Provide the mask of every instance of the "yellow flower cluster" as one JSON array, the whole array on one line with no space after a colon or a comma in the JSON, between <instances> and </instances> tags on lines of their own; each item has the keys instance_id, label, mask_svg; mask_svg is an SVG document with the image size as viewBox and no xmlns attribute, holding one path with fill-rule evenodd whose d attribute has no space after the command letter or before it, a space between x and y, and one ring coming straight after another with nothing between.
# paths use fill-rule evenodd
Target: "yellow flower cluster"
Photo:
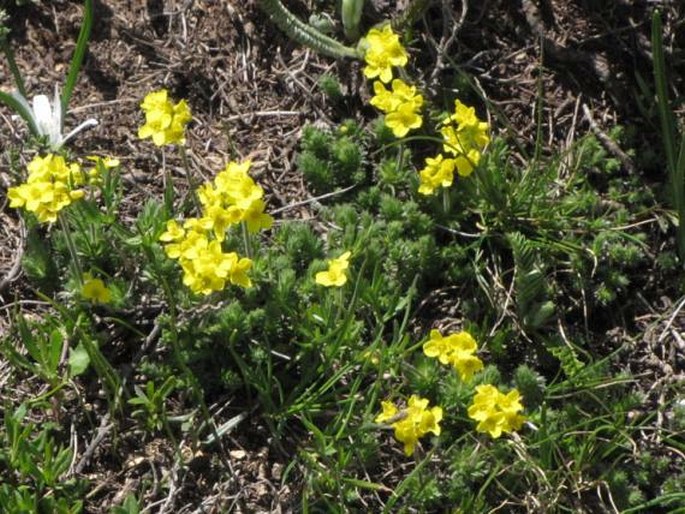
<instances>
[{"instance_id":1,"label":"yellow flower cluster","mask_svg":"<svg viewBox=\"0 0 685 514\"><path fill-rule=\"evenodd\" d=\"M326 287L342 287L347 281L347 276L346 271L349 266L349 259L351 255L351 252L347 251L337 258L328 261L329 266L327 271L318 272L315 277L315 282Z\"/></svg>"},{"instance_id":2,"label":"yellow flower cluster","mask_svg":"<svg viewBox=\"0 0 685 514\"><path fill-rule=\"evenodd\" d=\"M186 125L192 118L189 107L184 99L175 104L169 99L167 90L163 89L147 94L140 106L145 113L146 123L139 129L138 136L141 140L151 136L155 145L162 146L169 144L185 144L184 130Z\"/></svg>"},{"instance_id":3,"label":"yellow flower cluster","mask_svg":"<svg viewBox=\"0 0 685 514\"><path fill-rule=\"evenodd\" d=\"M442 432L439 423L443 417L442 408L436 407L428 408L429 401L413 394L408 401L406 409L401 411L390 401L382 401L382 412L375 419L376 423L389 423L394 429L395 438L404 444L404 451L407 456L411 456L419 439L430 432L437 436Z\"/></svg>"},{"instance_id":4,"label":"yellow flower cluster","mask_svg":"<svg viewBox=\"0 0 685 514\"><path fill-rule=\"evenodd\" d=\"M366 49L364 57L366 65L363 71L364 75L369 79L377 77L384 83L388 83L392 78L392 66L402 67L406 65L408 61L408 56L406 51L399 41L399 36L395 34L389 24L385 24L380 28L374 28L369 31L365 39Z\"/></svg>"},{"instance_id":5,"label":"yellow flower cluster","mask_svg":"<svg viewBox=\"0 0 685 514\"><path fill-rule=\"evenodd\" d=\"M44 157L37 156L27 165L28 177L26 182L16 187L9 188L8 195L10 202L10 207L15 208L23 207L27 210L34 213L40 222L56 222L59 211L76 200L83 198L85 190L76 188L86 183L87 179L78 163L67 163L61 155L49 154Z\"/></svg>"},{"instance_id":6,"label":"yellow flower cluster","mask_svg":"<svg viewBox=\"0 0 685 514\"><path fill-rule=\"evenodd\" d=\"M410 86L400 79L394 79L391 84L391 90L386 89L381 81L376 81L373 85L375 94L370 101L371 104L386 114L385 123L393 132L394 136L399 138L403 137L411 130L421 127L423 119L419 112L423 104L423 96L418 94L415 86Z\"/></svg>"},{"instance_id":7,"label":"yellow flower cluster","mask_svg":"<svg viewBox=\"0 0 685 514\"><path fill-rule=\"evenodd\" d=\"M423 120L419 113L424 101L422 95L417 93L416 87L410 86L402 80L397 78L393 80L392 66L402 67L407 64L408 56L406 51L401 44L398 35L393 33L390 25L385 25L379 29L371 29L365 39L367 48L364 57L366 63L364 74L368 79L380 78L373 83L374 95L369 103L386 114L385 122L397 138L404 137L411 130L421 127ZM384 83L391 83L391 90L386 89Z\"/></svg>"},{"instance_id":8,"label":"yellow flower cluster","mask_svg":"<svg viewBox=\"0 0 685 514\"><path fill-rule=\"evenodd\" d=\"M442 364L453 366L457 371L462 381L469 381L475 373L483 368L483 363L478 357L474 355L477 349L477 344L473 337L467 332L460 332L451 334L445 337L437 330L431 330L430 336L430 340L423 345L423 352L429 357L434 358L438 358Z\"/></svg>"},{"instance_id":9,"label":"yellow flower cluster","mask_svg":"<svg viewBox=\"0 0 685 514\"><path fill-rule=\"evenodd\" d=\"M273 218L264 212L263 189L255 183L248 173L251 163L247 161L240 164L232 162L210 183L206 183L198 189L198 196L202 205L202 216L198 218L188 218L181 227L175 220L168 220L166 230L159 238L165 245L165 252L169 258L178 259L184 273L183 281L193 292L208 295L215 291L223 290L227 282L244 287L251 287L251 281L247 274L252 265L251 259L239 257L235 252L225 253L221 246L229 226L243 222L251 233L263 228L269 228L273 222Z\"/></svg>"},{"instance_id":10,"label":"yellow flower cluster","mask_svg":"<svg viewBox=\"0 0 685 514\"><path fill-rule=\"evenodd\" d=\"M499 438L502 433L507 433L520 429L526 418L518 413L523 410L520 393L515 389L506 394L499 391L495 386L489 384L476 386L476 394L471 405L468 409L469 417L479 422L475 429L480 432L488 433L494 438Z\"/></svg>"},{"instance_id":11,"label":"yellow flower cluster","mask_svg":"<svg viewBox=\"0 0 685 514\"><path fill-rule=\"evenodd\" d=\"M487 384L477 386L473 401L468 410L469 417L479 422L475 430L481 432L488 433L494 438L500 437L502 433L506 433L520 429L526 418L518 413L523 410L519 392L515 389L506 394L501 393L495 386ZM424 353L429 357L438 358L441 363L453 366L459 374L462 381L469 381L475 373L483 369L483 362L475 354L477 347L476 341L469 333L464 331L451 334L445 337L437 330L431 330L430 339L423 346Z\"/></svg>"},{"instance_id":12,"label":"yellow flower cluster","mask_svg":"<svg viewBox=\"0 0 685 514\"><path fill-rule=\"evenodd\" d=\"M454 112L444 123L440 130L444 140L443 153L452 155L448 158L441 154L434 158L427 158L425 168L420 171L420 182L419 193L426 195L433 195L438 187L448 187L452 184L455 170L461 177L468 177L479 163L483 149L489 142L489 127L487 123L479 120L473 107L468 107L456 99Z\"/></svg>"}]
</instances>

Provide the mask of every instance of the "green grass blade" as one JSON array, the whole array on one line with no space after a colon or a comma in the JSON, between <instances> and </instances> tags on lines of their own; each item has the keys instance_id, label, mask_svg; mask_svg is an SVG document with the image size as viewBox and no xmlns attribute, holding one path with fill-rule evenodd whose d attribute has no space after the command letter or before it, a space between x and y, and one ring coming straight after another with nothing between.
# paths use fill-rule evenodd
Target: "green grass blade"
<instances>
[{"instance_id":1,"label":"green grass blade","mask_svg":"<svg viewBox=\"0 0 685 514\"><path fill-rule=\"evenodd\" d=\"M678 251L681 259L685 259L685 135L680 142L680 149L678 149L678 134L673 113L668 96L667 83L663 45L662 26L660 13L656 10L652 17L652 40L653 62L657 104L661 127L662 136L673 197L674 207L678 215Z\"/></svg>"},{"instance_id":2,"label":"green grass blade","mask_svg":"<svg viewBox=\"0 0 685 514\"><path fill-rule=\"evenodd\" d=\"M658 109L662 130L662 136L669 169L671 173L675 170L676 154L676 131L667 91L667 86L664 55L661 17L659 12L655 11L652 18L652 37L653 63Z\"/></svg>"},{"instance_id":3,"label":"green grass blade","mask_svg":"<svg viewBox=\"0 0 685 514\"><path fill-rule=\"evenodd\" d=\"M61 98L61 105L63 116L62 120L64 121L64 117L83 62L87 48L92 26L93 16L93 0L85 0L84 9L84 18L78 38L75 51L71 61L70 67L65 86Z\"/></svg>"},{"instance_id":4,"label":"green grass blade","mask_svg":"<svg viewBox=\"0 0 685 514\"><path fill-rule=\"evenodd\" d=\"M674 190L674 195L679 222L678 229L678 249L682 260L685 256L685 131L681 136L678 157L675 165L675 169L671 172L672 180L672 186Z\"/></svg>"},{"instance_id":5,"label":"green grass blade","mask_svg":"<svg viewBox=\"0 0 685 514\"><path fill-rule=\"evenodd\" d=\"M29 126L32 135L37 136L39 135L37 128L35 125L32 114L27 110L25 105L24 105L12 95L0 91L0 101L6 105L25 120Z\"/></svg>"}]
</instances>

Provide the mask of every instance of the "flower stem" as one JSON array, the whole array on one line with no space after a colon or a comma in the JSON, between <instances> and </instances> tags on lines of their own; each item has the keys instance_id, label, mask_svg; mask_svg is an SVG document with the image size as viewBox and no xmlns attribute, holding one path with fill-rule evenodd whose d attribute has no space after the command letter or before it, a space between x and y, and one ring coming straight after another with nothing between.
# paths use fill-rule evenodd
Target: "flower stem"
<instances>
[{"instance_id":1,"label":"flower stem","mask_svg":"<svg viewBox=\"0 0 685 514\"><path fill-rule=\"evenodd\" d=\"M65 218L63 213L58 213L58 218L67 246L71 259L71 263L74 269L76 276L77 283L80 288L83 284L83 274L78 255L67 221Z\"/></svg>"},{"instance_id":2,"label":"flower stem","mask_svg":"<svg viewBox=\"0 0 685 514\"><path fill-rule=\"evenodd\" d=\"M250 235L248 229L246 222L242 221L241 224L241 228L244 246L245 252L247 257L251 259L252 257L252 251Z\"/></svg>"},{"instance_id":3,"label":"flower stem","mask_svg":"<svg viewBox=\"0 0 685 514\"><path fill-rule=\"evenodd\" d=\"M184 168L185 170L190 194L197 209L198 213L202 212L202 207L195 193L198 189L199 185L195 181L191 171L190 164L186 150L184 145L180 145L179 150Z\"/></svg>"},{"instance_id":4,"label":"flower stem","mask_svg":"<svg viewBox=\"0 0 685 514\"><path fill-rule=\"evenodd\" d=\"M166 165L166 153L164 147L162 147L162 164L164 180L164 205L166 213L166 217L169 218L173 215L173 209L174 189L173 178L170 171Z\"/></svg>"}]
</instances>

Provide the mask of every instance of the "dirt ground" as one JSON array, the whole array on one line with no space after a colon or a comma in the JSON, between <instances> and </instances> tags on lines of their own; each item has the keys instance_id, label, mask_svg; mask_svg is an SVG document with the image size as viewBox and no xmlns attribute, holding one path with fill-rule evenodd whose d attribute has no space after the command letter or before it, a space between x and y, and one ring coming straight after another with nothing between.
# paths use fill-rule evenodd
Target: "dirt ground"
<instances>
[{"instance_id":1,"label":"dirt ground","mask_svg":"<svg viewBox=\"0 0 685 514\"><path fill-rule=\"evenodd\" d=\"M357 63L333 61L289 41L258 9L255 1L183 0L97 0L91 43L66 122L67 130L88 117L96 118L100 125L79 136L72 148L77 155L106 154L121 159L127 200L125 216L133 218L148 197L162 195L161 153L135 136L143 118L138 105L146 93L165 86L175 98L186 98L194 115L187 143L192 171L199 178L211 178L230 159L252 158L257 179L266 189L269 208L274 209L311 197L293 163L301 130L307 122L332 125L349 116L362 121L372 115L362 101L370 95ZM416 71L428 92L449 83L460 88L454 64L472 76L482 94L492 102L492 126L532 142L540 119L546 147L564 149L590 130L602 135L617 124L644 123L640 102L639 78L651 84L650 10L656 2L616 0L492 0L480 2L435 2L416 27L413 55ZM296 509L292 503L298 484L279 485L288 458L269 447L266 430L256 420L246 419L215 455L189 455L190 470L161 501L158 512L250 512L287 512ZM144 479L156 486L158 476L173 470L174 452L161 440L140 444L140 434L124 426L116 431L103 412L94 417L83 414L85 430L77 431L73 471L98 484L87 496L86 511L107 513ZM11 39L30 94L50 93L64 79L82 20L79 1L45 0L17 5L11 0L3 0L11 17ZM650 383L683 381L685 346L680 336L685 326L685 315L672 299L656 303L647 302L644 315L636 320L640 333L619 332L618 337L638 338L628 367ZM18 213L6 207L5 190L17 180L11 174L6 149L19 146L26 135L25 126L4 108L0 108L0 321L0 332L9 326L9 316L16 299L36 300L24 284L18 264L25 241ZM635 142L638 153L630 155L615 144L610 149L628 173L639 173L648 181L665 181L664 169L652 169L639 159L639 150L657 144L657 118ZM685 81L685 59L672 48L685 48L685 29L675 6L665 4L668 57L672 76ZM332 105L318 88L318 79L327 72L341 76L345 106ZM403 10L390 1L376 0L367 5L363 21L368 26ZM314 7L313 2L290 1L286 4L304 20ZM13 89L5 62L0 69L0 86L4 92ZM27 379L23 390L2 393L16 399L32 393L32 382ZM305 207L288 210L288 217L310 218L314 215ZM166 162L177 175L184 173L177 156L169 155ZM0 365L0 385L8 382L12 370ZM666 386L662 383L649 392L655 403ZM210 407L218 411L229 406L230 398ZM681 92L683 84L674 79L671 87Z\"/></svg>"}]
</instances>

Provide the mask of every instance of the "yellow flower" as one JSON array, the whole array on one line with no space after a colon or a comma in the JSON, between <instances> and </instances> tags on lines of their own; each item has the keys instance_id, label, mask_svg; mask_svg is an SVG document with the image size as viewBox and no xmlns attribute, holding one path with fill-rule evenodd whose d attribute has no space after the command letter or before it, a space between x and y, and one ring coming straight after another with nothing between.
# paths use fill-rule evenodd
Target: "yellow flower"
<instances>
[{"instance_id":1,"label":"yellow flower","mask_svg":"<svg viewBox=\"0 0 685 514\"><path fill-rule=\"evenodd\" d=\"M426 195L430 195L434 194L435 190L440 187L448 187L453 183L454 173L456 163L454 159L445 159L443 155L439 154L436 158L426 158L426 166L420 172L420 182L419 193Z\"/></svg>"},{"instance_id":2,"label":"yellow flower","mask_svg":"<svg viewBox=\"0 0 685 514\"><path fill-rule=\"evenodd\" d=\"M459 173L464 176L468 175L480 159L481 152L490 140L488 133L489 127L487 123L479 120L476 115L474 107L467 107L456 99L454 113L445 122L441 130L445 142L444 151L452 154L456 157L464 156L470 165L459 169Z\"/></svg>"},{"instance_id":3,"label":"yellow flower","mask_svg":"<svg viewBox=\"0 0 685 514\"><path fill-rule=\"evenodd\" d=\"M408 60L408 55L406 51L399 41L399 36L393 32L388 23L379 29L375 28L370 30L365 39L366 51L364 57L367 64L363 71L365 76L369 79L377 77L383 82L388 83L392 78L392 66L397 66L401 67L405 66Z\"/></svg>"},{"instance_id":4,"label":"yellow flower","mask_svg":"<svg viewBox=\"0 0 685 514\"><path fill-rule=\"evenodd\" d=\"M174 242L183 239L185 234L185 230L181 227L178 224L175 220L168 220L166 226L166 231L160 235L159 240L163 242Z\"/></svg>"},{"instance_id":5,"label":"yellow flower","mask_svg":"<svg viewBox=\"0 0 685 514\"><path fill-rule=\"evenodd\" d=\"M229 279L232 284L240 286L244 288L248 288L252 286L252 283L247 273L252 266L253 262L250 258L239 258L235 252L228 255L231 264L229 274Z\"/></svg>"},{"instance_id":6,"label":"yellow flower","mask_svg":"<svg viewBox=\"0 0 685 514\"><path fill-rule=\"evenodd\" d=\"M245 222L250 233L255 233L262 229L267 229L271 227L273 223L273 217L263 212L266 206L264 201L260 199L255 199L242 211L241 220Z\"/></svg>"},{"instance_id":7,"label":"yellow flower","mask_svg":"<svg viewBox=\"0 0 685 514\"><path fill-rule=\"evenodd\" d=\"M444 338L438 330L432 330L430 334L430 340L423 345L424 354L430 357L437 357L442 364L451 365L456 369L459 374L462 381L469 381L472 377L474 373L483 369L483 363L478 357L474 355L477 349L477 343L468 332L460 332L451 334Z\"/></svg>"},{"instance_id":8,"label":"yellow flower","mask_svg":"<svg viewBox=\"0 0 685 514\"><path fill-rule=\"evenodd\" d=\"M518 412L523 410L520 393L515 389L505 395L491 384L476 386L476 394L471 405L468 409L468 416L478 422L476 428L477 432L489 433L491 437L498 438L504 433L508 433L520 429L526 418Z\"/></svg>"},{"instance_id":9,"label":"yellow flower","mask_svg":"<svg viewBox=\"0 0 685 514\"><path fill-rule=\"evenodd\" d=\"M93 278L90 273L84 273L82 279L83 284L80 292L82 297L94 303L100 303L105 304L111 302L111 291L107 288L102 280Z\"/></svg>"},{"instance_id":10,"label":"yellow flower","mask_svg":"<svg viewBox=\"0 0 685 514\"><path fill-rule=\"evenodd\" d=\"M164 250L169 258L178 259L183 272L183 282L195 293L207 295L223 289L229 283L247 288L253 285L248 275L253 263L251 259L239 257L235 252L225 253L221 246L231 225L243 222L250 233L272 226L273 218L264 212L266 205L262 198L264 194L263 190L249 175L250 161L239 163L231 162L216 176L214 181L204 184L196 190L202 209L202 216L198 218L187 218L181 228L174 220L167 222L167 229L159 238L164 244Z\"/></svg>"},{"instance_id":11,"label":"yellow flower","mask_svg":"<svg viewBox=\"0 0 685 514\"><path fill-rule=\"evenodd\" d=\"M392 91L387 90L381 82L376 81L373 86L375 94L370 101L370 103L386 114L385 123L393 132L396 137L403 137L412 129L419 128L422 124L423 120L419 113L419 111L424 102L422 95L418 94L415 86L411 86L400 79L396 79L392 81Z\"/></svg>"},{"instance_id":12,"label":"yellow flower","mask_svg":"<svg viewBox=\"0 0 685 514\"><path fill-rule=\"evenodd\" d=\"M382 401L382 412L375 419L375 423L381 423L386 422L391 420L397 416L399 412L395 404L389 401Z\"/></svg>"},{"instance_id":13,"label":"yellow flower","mask_svg":"<svg viewBox=\"0 0 685 514\"><path fill-rule=\"evenodd\" d=\"M327 271L317 273L315 277L315 282L326 287L332 287L330 286L340 287L344 285L347 281L346 271L349 266L349 259L351 255L351 252L347 251L337 258L328 261L329 266Z\"/></svg>"},{"instance_id":14,"label":"yellow flower","mask_svg":"<svg viewBox=\"0 0 685 514\"><path fill-rule=\"evenodd\" d=\"M381 111L386 113L394 111L401 103L400 99L384 86L384 84L380 81L373 81L374 96L370 99L369 103Z\"/></svg>"},{"instance_id":15,"label":"yellow flower","mask_svg":"<svg viewBox=\"0 0 685 514\"><path fill-rule=\"evenodd\" d=\"M27 165L28 175L26 183L8 189L7 195L10 200L10 207L15 208L23 207L27 210L34 213L40 222L55 222L59 211L76 200L81 199L85 195L84 191L72 188L85 182L80 166L76 163L68 164L62 156L49 154L44 157L37 156Z\"/></svg>"},{"instance_id":16,"label":"yellow flower","mask_svg":"<svg viewBox=\"0 0 685 514\"><path fill-rule=\"evenodd\" d=\"M169 144L185 144L184 130L186 125L192 118L189 108L186 102L182 100L175 104L169 99L167 90L163 89L147 94L140 106L146 115L146 123L139 129L138 136L141 140L151 136L155 145L162 146Z\"/></svg>"},{"instance_id":17,"label":"yellow flower","mask_svg":"<svg viewBox=\"0 0 685 514\"><path fill-rule=\"evenodd\" d=\"M439 424L443 417L442 407L435 407L428 409L429 401L413 394L408 400L406 409L399 411L395 405L390 402L382 402L382 413L375 418L376 423L390 422L396 439L404 444L404 451L407 456L411 456L419 439L429 433L439 436L441 431Z\"/></svg>"}]
</instances>

